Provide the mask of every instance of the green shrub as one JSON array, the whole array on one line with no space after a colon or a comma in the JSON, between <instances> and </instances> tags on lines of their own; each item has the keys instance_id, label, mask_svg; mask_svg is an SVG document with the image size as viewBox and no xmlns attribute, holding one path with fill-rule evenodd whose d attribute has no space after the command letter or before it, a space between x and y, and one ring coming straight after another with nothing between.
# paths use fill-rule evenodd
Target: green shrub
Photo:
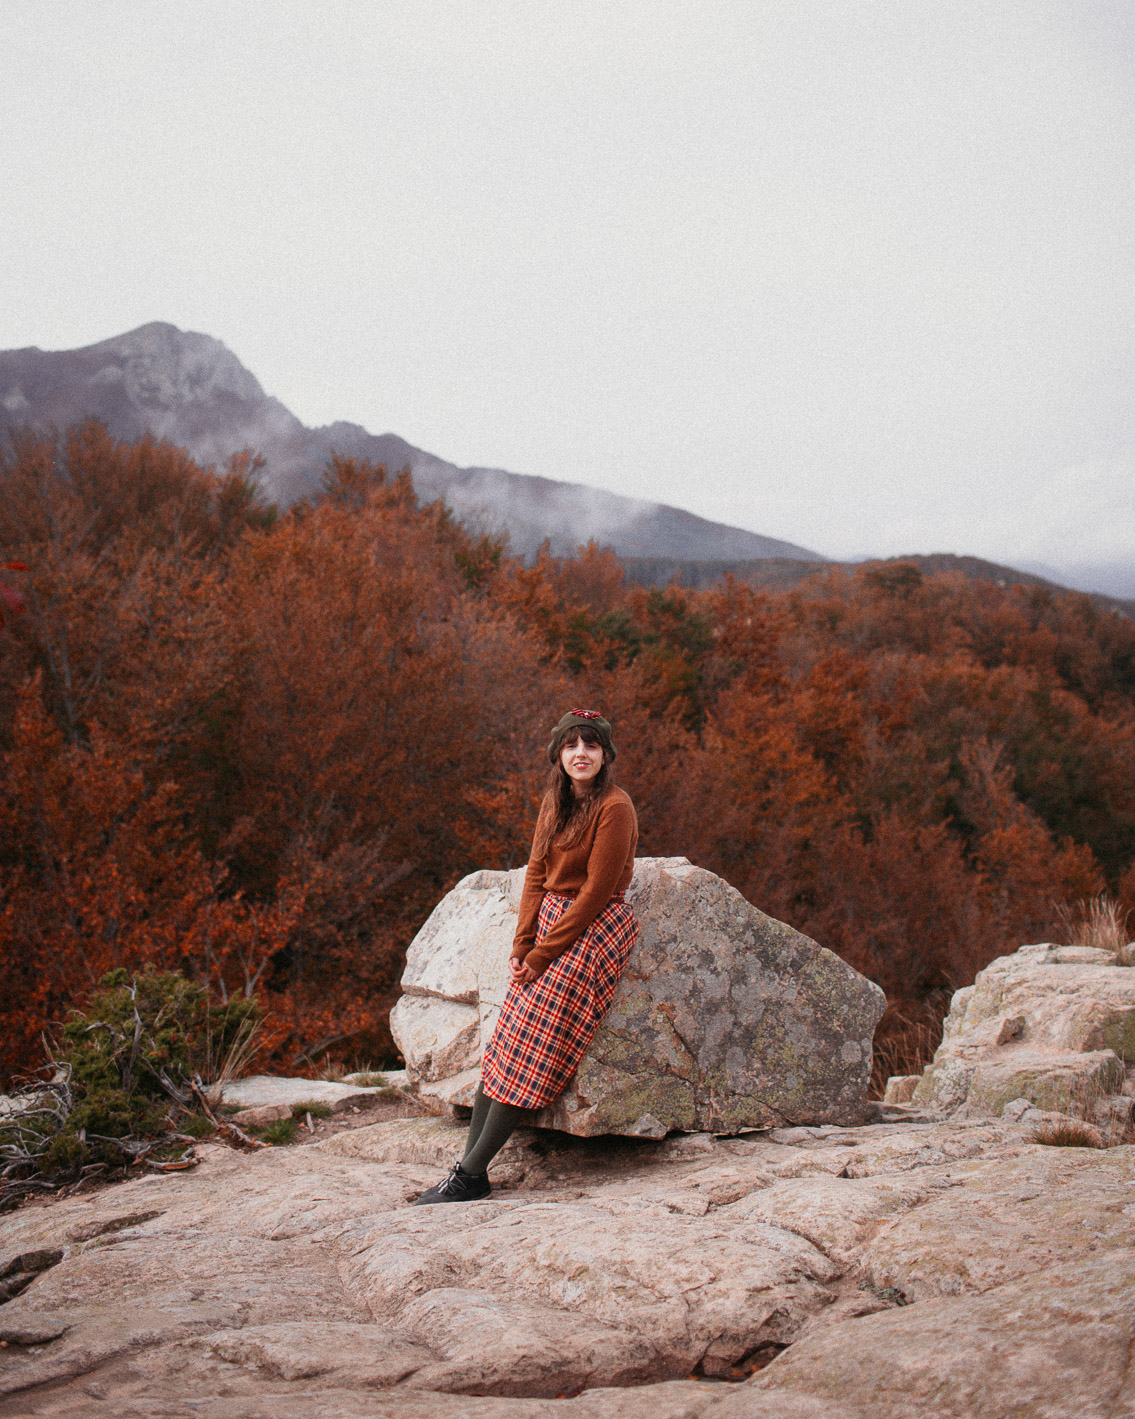
<instances>
[{"instance_id":1,"label":"green shrub","mask_svg":"<svg viewBox=\"0 0 1135 1419\"><path fill-rule=\"evenodd\" d=\"M333 1116L333 1111L326 1103L320 1102L301 1103L292 1106L291 1113L293 1119L302 1120L308 1113L313 1118L327 1118Z\"/></svg>"},{"instance_id":2,"label":"green shrub","mask_svg":"<svg viewBox=\"0 0 1135 1419\"><path fill-rule=\"evenodd\" d=\"M116 1168L142 1157L158 1159L176 1156L185 1145L162 1137L174 1131L199 1136L211 1130L193 1088L203 1072L208 1074L249 1039L259 1015L256 1000L236 999L218 1005L205 988L176 973L147 969L135 975L120 968L103 977L85 1012L77 1012L62 1029L55 1057L44 1083L29 1087L28 1095L38 1106L0 1126L0 1162L3 1178L66 1174L95 1163Z\"/></svg>"},{"instance_id":3,"label":"green shrub","mask_svg":"<svg viewBox=\"0 0 1135 1419\"><path fill-rule=\"evenodd\" d=\"M290 1144L294 1141L299 1124L295 1118L290 1117L277 1120L263 1128L260 1134L261 1139L265 1142L274 1145Z\"/></svg>"}]
</instances>

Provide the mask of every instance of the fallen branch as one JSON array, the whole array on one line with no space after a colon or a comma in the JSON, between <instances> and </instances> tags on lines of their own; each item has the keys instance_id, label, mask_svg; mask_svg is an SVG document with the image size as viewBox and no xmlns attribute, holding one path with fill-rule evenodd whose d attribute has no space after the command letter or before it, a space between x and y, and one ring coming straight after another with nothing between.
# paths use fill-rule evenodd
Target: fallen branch
<instances>
[{"instance_id":1,"label":"fallen branch","mask_svg":"<svg viewBox=\"0 0 1135 1419\"><path fill-rule=\"evenodd\" d=\"M167 1173L192 1169L199 1165L201 1160L195 1156L188 1156L180 1159L167 1162L146 1161L146 1165L152 1172Z\"/></svg>"}]
</instances>

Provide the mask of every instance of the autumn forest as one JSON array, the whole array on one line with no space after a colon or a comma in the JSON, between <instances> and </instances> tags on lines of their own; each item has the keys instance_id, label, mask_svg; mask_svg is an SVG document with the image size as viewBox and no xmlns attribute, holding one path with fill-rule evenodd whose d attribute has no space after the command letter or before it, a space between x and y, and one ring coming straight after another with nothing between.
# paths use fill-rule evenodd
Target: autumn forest
<instances>
[{"instance_id":1,"label":"autumn forest","mask_svg":"<svg viewBox=\"0 0 1135 1419\"><path fill-rule=\"evenodd\" d=\"M93 422L56 441L25 438L0 465L0 562L7 564L0 647L0 1070L6 1077L43 1061L42 1041L115 965L176 967L223 995L255 993L266 1012L260 1067L306 1073L334 1060L380 1063L393 1055L386 1023L407 943L441 895L469 870L522 865L545 777L547 729L569 705L599 707L614 723L618 777L640 812L640 855L682 855L722 875L762 909L798 927L881 984L890 1002L879 1039L899 1062L929 1046L950 994L997 954L1052 935L1075 907L1105 889L1135 907L1135 623L1081 595L922 574L914 563L878 563L772 594L729 581L707 591L630 587L614 555L591 545L574 558L520 563L499 541L471 536L438 505L418 507L409 478L353 461L332 462L321 495L281 513L259 501L251 456L213 473L161 442L118 443Z\"/></svg>"}]
</instances>

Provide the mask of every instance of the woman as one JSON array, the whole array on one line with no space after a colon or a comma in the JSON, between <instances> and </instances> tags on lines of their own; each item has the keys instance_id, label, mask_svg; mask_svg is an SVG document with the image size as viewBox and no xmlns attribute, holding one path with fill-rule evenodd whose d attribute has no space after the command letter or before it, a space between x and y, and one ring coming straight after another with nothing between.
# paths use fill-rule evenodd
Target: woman
<instances>
[{"instance_id":1,"label":"woman","mask_svg":"<svg viewBox=\"0 0 1135 1419\"><path fill-rule=\"evenodd\" d=\"M529 1111L549 1105L569 1083L608 1009L639 928L623 895L632 878L638 823L630 797L611 782L610 767L616 756L609 723L596 711L574 709L565 714L555 728L547 751L552 767L551 781L540 810L522 895L509 968L511 980L504 1004L484 1057L465 1153L443 1182L421 1194L416 1205L477 1200L491 1194L486 1168Z\"/></svg>"}]
</instances>

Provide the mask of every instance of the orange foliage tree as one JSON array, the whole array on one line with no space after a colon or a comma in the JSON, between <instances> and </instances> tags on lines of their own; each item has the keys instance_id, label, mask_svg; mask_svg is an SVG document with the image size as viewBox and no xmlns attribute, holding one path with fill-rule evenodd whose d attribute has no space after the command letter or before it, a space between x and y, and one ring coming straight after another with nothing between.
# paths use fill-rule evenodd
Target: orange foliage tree
<instances>
[{"instance_id":1,"label":"orange foliage tree","mask_svg":"<svg viewBox=\"0 0 1135 1419\"><path fill-rule=\"evenodd\" d=\"M631 587L616 557L593 543L568 559L542 552L526 566L497 541L469 536L439 505L418 506L409 478L353 460L333 460L320 494L279 516L256 493L257 460L244 454L218 473L151 439L121 445L92 423L59 440L23 438L0 464L0 556L13 573L0 591L9 618L0 633L0 996L7 1072L37 1062L37 1040L113 966L174 965L224 993L255 992L267 1008L266 1048L275 1067L310 1069L327 1056L379 1060L393 1050L386 1024L407 942L442 893L470 869L522 865L545 775L546 729L569 703L601 706L617 726L620 777L639 806L642 853L685 856L727 877L757 905L806 931L885 987L892 1035L939 1020L947 996L997 954L1053 930L1058 910L1108 887L1135 905L1135 625L1074 594L976 584L899 562L815 577L788 595L728 581L709 592Z\"/></svg>"}]
</instances>

